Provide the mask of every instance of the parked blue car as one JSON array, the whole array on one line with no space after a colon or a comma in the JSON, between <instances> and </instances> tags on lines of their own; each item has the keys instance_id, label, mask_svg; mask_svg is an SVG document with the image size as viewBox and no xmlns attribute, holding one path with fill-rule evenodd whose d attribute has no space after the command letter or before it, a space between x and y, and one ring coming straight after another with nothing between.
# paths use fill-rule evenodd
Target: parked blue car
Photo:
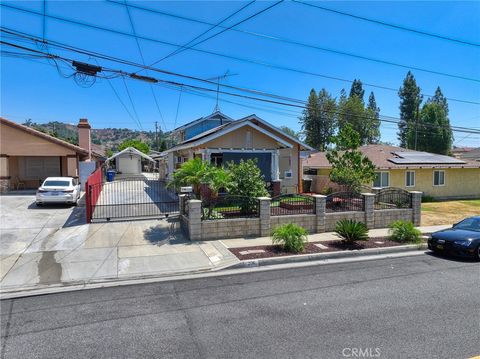
<instances>
[{"instance_id":1,"label":"parked blue car","mask_svg":"<svg viewBox=\"0 0 480 359\"><path fill-rule=\"evenodd\" d=\"M473 257L480 261L480 216L476 216L467 218L456 224L451 228L436 232L432 234L428 241L428 248L437 253L441 253L450 254L463 257Z\"/></svg>"}]
</instances>

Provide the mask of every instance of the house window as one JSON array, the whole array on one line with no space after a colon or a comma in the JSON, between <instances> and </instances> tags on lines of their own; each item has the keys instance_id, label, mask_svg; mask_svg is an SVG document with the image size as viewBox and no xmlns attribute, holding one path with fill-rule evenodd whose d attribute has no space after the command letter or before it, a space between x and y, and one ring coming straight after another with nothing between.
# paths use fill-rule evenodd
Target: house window
<instances>
[{"instance_id":1,"label":"house window","mask_svg":"<svg viewBox=\"0 0 480 359\"><path fill-rule=\"evenodd\" d=\"M214 153L212 154L211 155L211 164L217 166L217 167L221 167L223 164L223 154L221 153Z\"/></svg>"},{"instance_id":2,"label":"house window","mask_svg":"<svg viewBox=\"0 0 480 359\"><path fill-rule=\"evenodd\" d=\"M433 176L433 185L436 186L444 186L445 184L445 171L434 171Z\"/></svg>"},{"instance_id":3,"label":"house window","mask_svg":"<svg viewBox=\"0 0 480 359\"><path fill-rule=\"evenodd\" d=\"M304 168L303 173L305 175L317 175L317 169L308 168Z\"/></svg>"},{"instance_id":4,"label":"house window","mask_svg":"<svg viewBox=\"0 0 480 359\"><path fill-rule=\"evenodd\" d=\"M389 172L376 172L375 174L374 187L388 187L389 185Z\"/></svg>"},{"instance_id":5,"label":"house window","mask_svg":"<svg viewBox=\"0 0 480 359\"><path fill-rule=\"evenodd\" d=\"M413 171L406 171L406 179L405 186L408 187L414 187L415 185L415 172Z\"/></svg>"}]
</instances>

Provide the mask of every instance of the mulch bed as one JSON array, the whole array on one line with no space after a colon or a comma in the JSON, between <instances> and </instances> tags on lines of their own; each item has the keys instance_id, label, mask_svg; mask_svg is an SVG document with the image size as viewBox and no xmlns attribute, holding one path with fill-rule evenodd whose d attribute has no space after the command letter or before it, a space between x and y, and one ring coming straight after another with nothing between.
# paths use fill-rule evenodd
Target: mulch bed
<instances>
[{"instance_id":1,"label":"mulch bed","mask_svg":"<svg viewBox=\"0 0 480 359\"><path fill-rule=\"evenodd\" d=\"M257 246L237 248L228 248L235 256L241 260L256 259L262 258L277 257L295 255L332 252L337 251L358 250L370 248L377 248L399 246L405 244L389 240L387 236L380 238L372 238L367 241L361 241L351 244L347 244L340 240L313 242L308 243L305 247L305 251L297 254L284 251L282 245L277 245ZM240 252L248 251L249 250L263 250L266 252L256 253L240 254ZM329 247L323 249L316 246L315 243ZM374 243L376 242L384 242L382 243Z\"/></svg>"}]
</instances>

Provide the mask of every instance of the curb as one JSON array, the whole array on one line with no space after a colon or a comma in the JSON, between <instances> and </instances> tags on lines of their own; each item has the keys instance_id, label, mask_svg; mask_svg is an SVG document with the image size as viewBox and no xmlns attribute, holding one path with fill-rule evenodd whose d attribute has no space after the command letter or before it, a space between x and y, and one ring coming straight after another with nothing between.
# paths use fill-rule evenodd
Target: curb
<instances>
[{"instance_id":1,"label":"curb","mask_svg":"<svg viewBox=\"0 0 480 359\"><path fill-rule=\"evenodd\" d=\"M357 257L365 256L389 254L413 251L420 251L428 249L427 243L422 243L420 244L415 244L391 247L375 248L359 250L341 251L322 253L310 254L265 258L250 260L244 260L227 268L231 269L248 268L280 264L293 263L334 259Z\"/></svg>"}]
</instances>

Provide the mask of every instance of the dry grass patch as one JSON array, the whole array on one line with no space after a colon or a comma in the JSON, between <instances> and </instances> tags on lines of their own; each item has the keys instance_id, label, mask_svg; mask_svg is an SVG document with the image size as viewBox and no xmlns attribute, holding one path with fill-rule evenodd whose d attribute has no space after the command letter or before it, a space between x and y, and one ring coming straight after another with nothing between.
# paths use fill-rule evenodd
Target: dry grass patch
<instances>
[{"instance_id":1,"label":"dry grass patch","mask_svg":"<svg viewBox=\"0 0 480 359\"><path fill-rule=\"evenodd\" d=\"M457 201L452 201L436 202L422 203L422 226L435 225L452 224L457 222L466 217L477 215L480 215L480 200L461 200Z\"/></svg>"}]
</instances>

